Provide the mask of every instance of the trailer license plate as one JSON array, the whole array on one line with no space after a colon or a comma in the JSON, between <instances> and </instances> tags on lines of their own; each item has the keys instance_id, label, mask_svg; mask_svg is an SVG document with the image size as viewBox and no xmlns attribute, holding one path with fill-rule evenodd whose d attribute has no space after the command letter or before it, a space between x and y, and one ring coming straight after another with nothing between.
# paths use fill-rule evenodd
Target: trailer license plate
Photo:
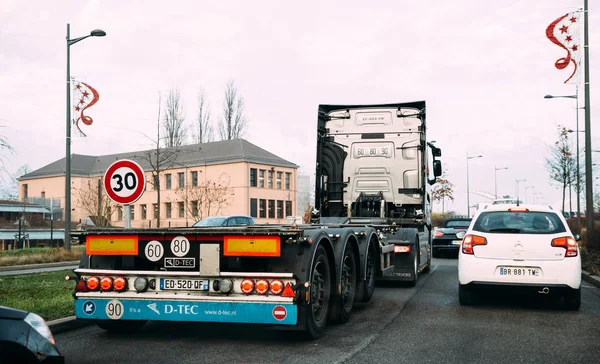
<instances>
[{"instance_id":1,"label":"trailer license plate","mask_svg":"<svg viewBox=\"0 0 600 364\"><path fill-rule=\"evenodd\" d=\"M540 276L540 269L538 268L520 267L499 267L499 275L504 276Z\"/></svg>"},{"instance_id":2,"label":"trailer license plate","mask_svg":"<svg viewBox=\"0 0 600 364\"><path fill-rule=\"evenodd\" d=\"M160 278L160 290L184 290L205 291L209 291L209 280L185 279L178 279Z\"/></svg>"}]
</instances>

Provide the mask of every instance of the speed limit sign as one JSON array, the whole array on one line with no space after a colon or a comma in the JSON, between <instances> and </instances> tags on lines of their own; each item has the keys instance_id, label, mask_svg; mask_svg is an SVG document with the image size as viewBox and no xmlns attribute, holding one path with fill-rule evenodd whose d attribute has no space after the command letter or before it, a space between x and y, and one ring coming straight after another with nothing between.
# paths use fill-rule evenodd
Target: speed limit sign
<instances>
[{"instance_id":1,"label":"speed limit sign","mask_svg":"<svg viewBox=\"0 0 600 364\"><path fill-rule=\"evenodd\" d=\"M144 191L146 183L144 171L139 164L131 160L119 160L110 165L104 176L104 187L107 194L114 202L125 205L131 204L139 199L142 195Z\"/></svg>"}]
</instances>

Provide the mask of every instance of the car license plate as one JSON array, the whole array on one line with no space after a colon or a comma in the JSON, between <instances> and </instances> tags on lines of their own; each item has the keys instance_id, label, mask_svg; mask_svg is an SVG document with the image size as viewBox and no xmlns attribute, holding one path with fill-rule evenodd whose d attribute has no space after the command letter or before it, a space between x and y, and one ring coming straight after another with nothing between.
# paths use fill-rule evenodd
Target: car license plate
<instances>
[{"instance_id":1,"label":"car license plate","mask_svg":"<svg viewBox=\"0 0 600 364\"><path fill-rule=\"evenodd\" d=\"M204 291L208 291L209 287L209 280L186 279L182 279L160 278L160 290L185 290Z\"/></svg>"},{"instance_id":2,"label":"car license plate","mask_svg":"<svg viewBox=\"0 0 600 364\"><path fill-rule=\"evenodd\" d=\"M454 245L460 245L462 244L462 240L455 240L451 243Z\"/></svg>"},{"instance_id":3,"label":"car license plate","mask_svg":"<svg viewBox=\"0 0 600 364\"><path fill-rule=\"evenodd\" d=\"M526 267L499 267L499 275L504 276L540 276L540 268Z\"/></svg>"}]
</instances>

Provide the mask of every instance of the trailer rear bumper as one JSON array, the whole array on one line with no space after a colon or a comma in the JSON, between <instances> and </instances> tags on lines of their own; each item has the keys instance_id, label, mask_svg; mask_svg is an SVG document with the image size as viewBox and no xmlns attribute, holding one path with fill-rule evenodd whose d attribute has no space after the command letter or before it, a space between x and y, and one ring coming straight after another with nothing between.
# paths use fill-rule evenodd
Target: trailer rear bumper
<instances>
[{"instance_id":1,"label":"trailer rear bumper","mask_svg":"<svg viewBox=\"0 0 600 364\"><path fill-rule=\"evenodd\" d=\"M75 314L78 319L99 320L143 320L166 321L205 322L221 322L278 325L296 325L298 320L297 306L293 304L274 303L238 302L212 302L188 300L166 300L132 299L86 298L75 299Z\"/></svg>"}]
</instances>

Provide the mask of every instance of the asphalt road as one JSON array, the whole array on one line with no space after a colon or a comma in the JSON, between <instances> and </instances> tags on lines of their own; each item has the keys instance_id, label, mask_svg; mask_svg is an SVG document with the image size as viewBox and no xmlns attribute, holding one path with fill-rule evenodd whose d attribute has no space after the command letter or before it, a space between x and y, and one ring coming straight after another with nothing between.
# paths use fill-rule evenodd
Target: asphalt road
<instances>
[{"instance_id":1,"label":"asphalt road","mask_svg":"<svg viewBox=\"0 0 600 364\"><path fill-rule=\"evenodd\" d=\"M78 262L75 263L71 262L63 262L61 263L42 264L36 265L30 265L35 268L26 268L26 266L20 266L16 269L10 269L13 267L0 267L0 276L6 276L28 274L46 272L64 270L70 269L74 269L78 267Z\"/></svg>"},{"instance_id":2,"label":"asphalt road","mask_svg":"<svg viewBox=\"0 0 600 364\"><path fill-rule=\"evenodd\" d=\"M356 308L349 324L330 326L322 338L315 341L302 341L291 332L274 330L256 326L173 323L155 322L148 324L139 333L124 335L111 335L93 326L57 335L57 343L69 363L315 363L591 363L600 359L600 289L584 283L582 309L578 312L562 312L558 302L547 297L536 299L521 297L490 296L478 307L460 307L457 297L457 276L456 259L435 259L433 272L420 277L417 287L411 288L387 284L378 287L371 303Z\"/></svg>"}]
</instances>

